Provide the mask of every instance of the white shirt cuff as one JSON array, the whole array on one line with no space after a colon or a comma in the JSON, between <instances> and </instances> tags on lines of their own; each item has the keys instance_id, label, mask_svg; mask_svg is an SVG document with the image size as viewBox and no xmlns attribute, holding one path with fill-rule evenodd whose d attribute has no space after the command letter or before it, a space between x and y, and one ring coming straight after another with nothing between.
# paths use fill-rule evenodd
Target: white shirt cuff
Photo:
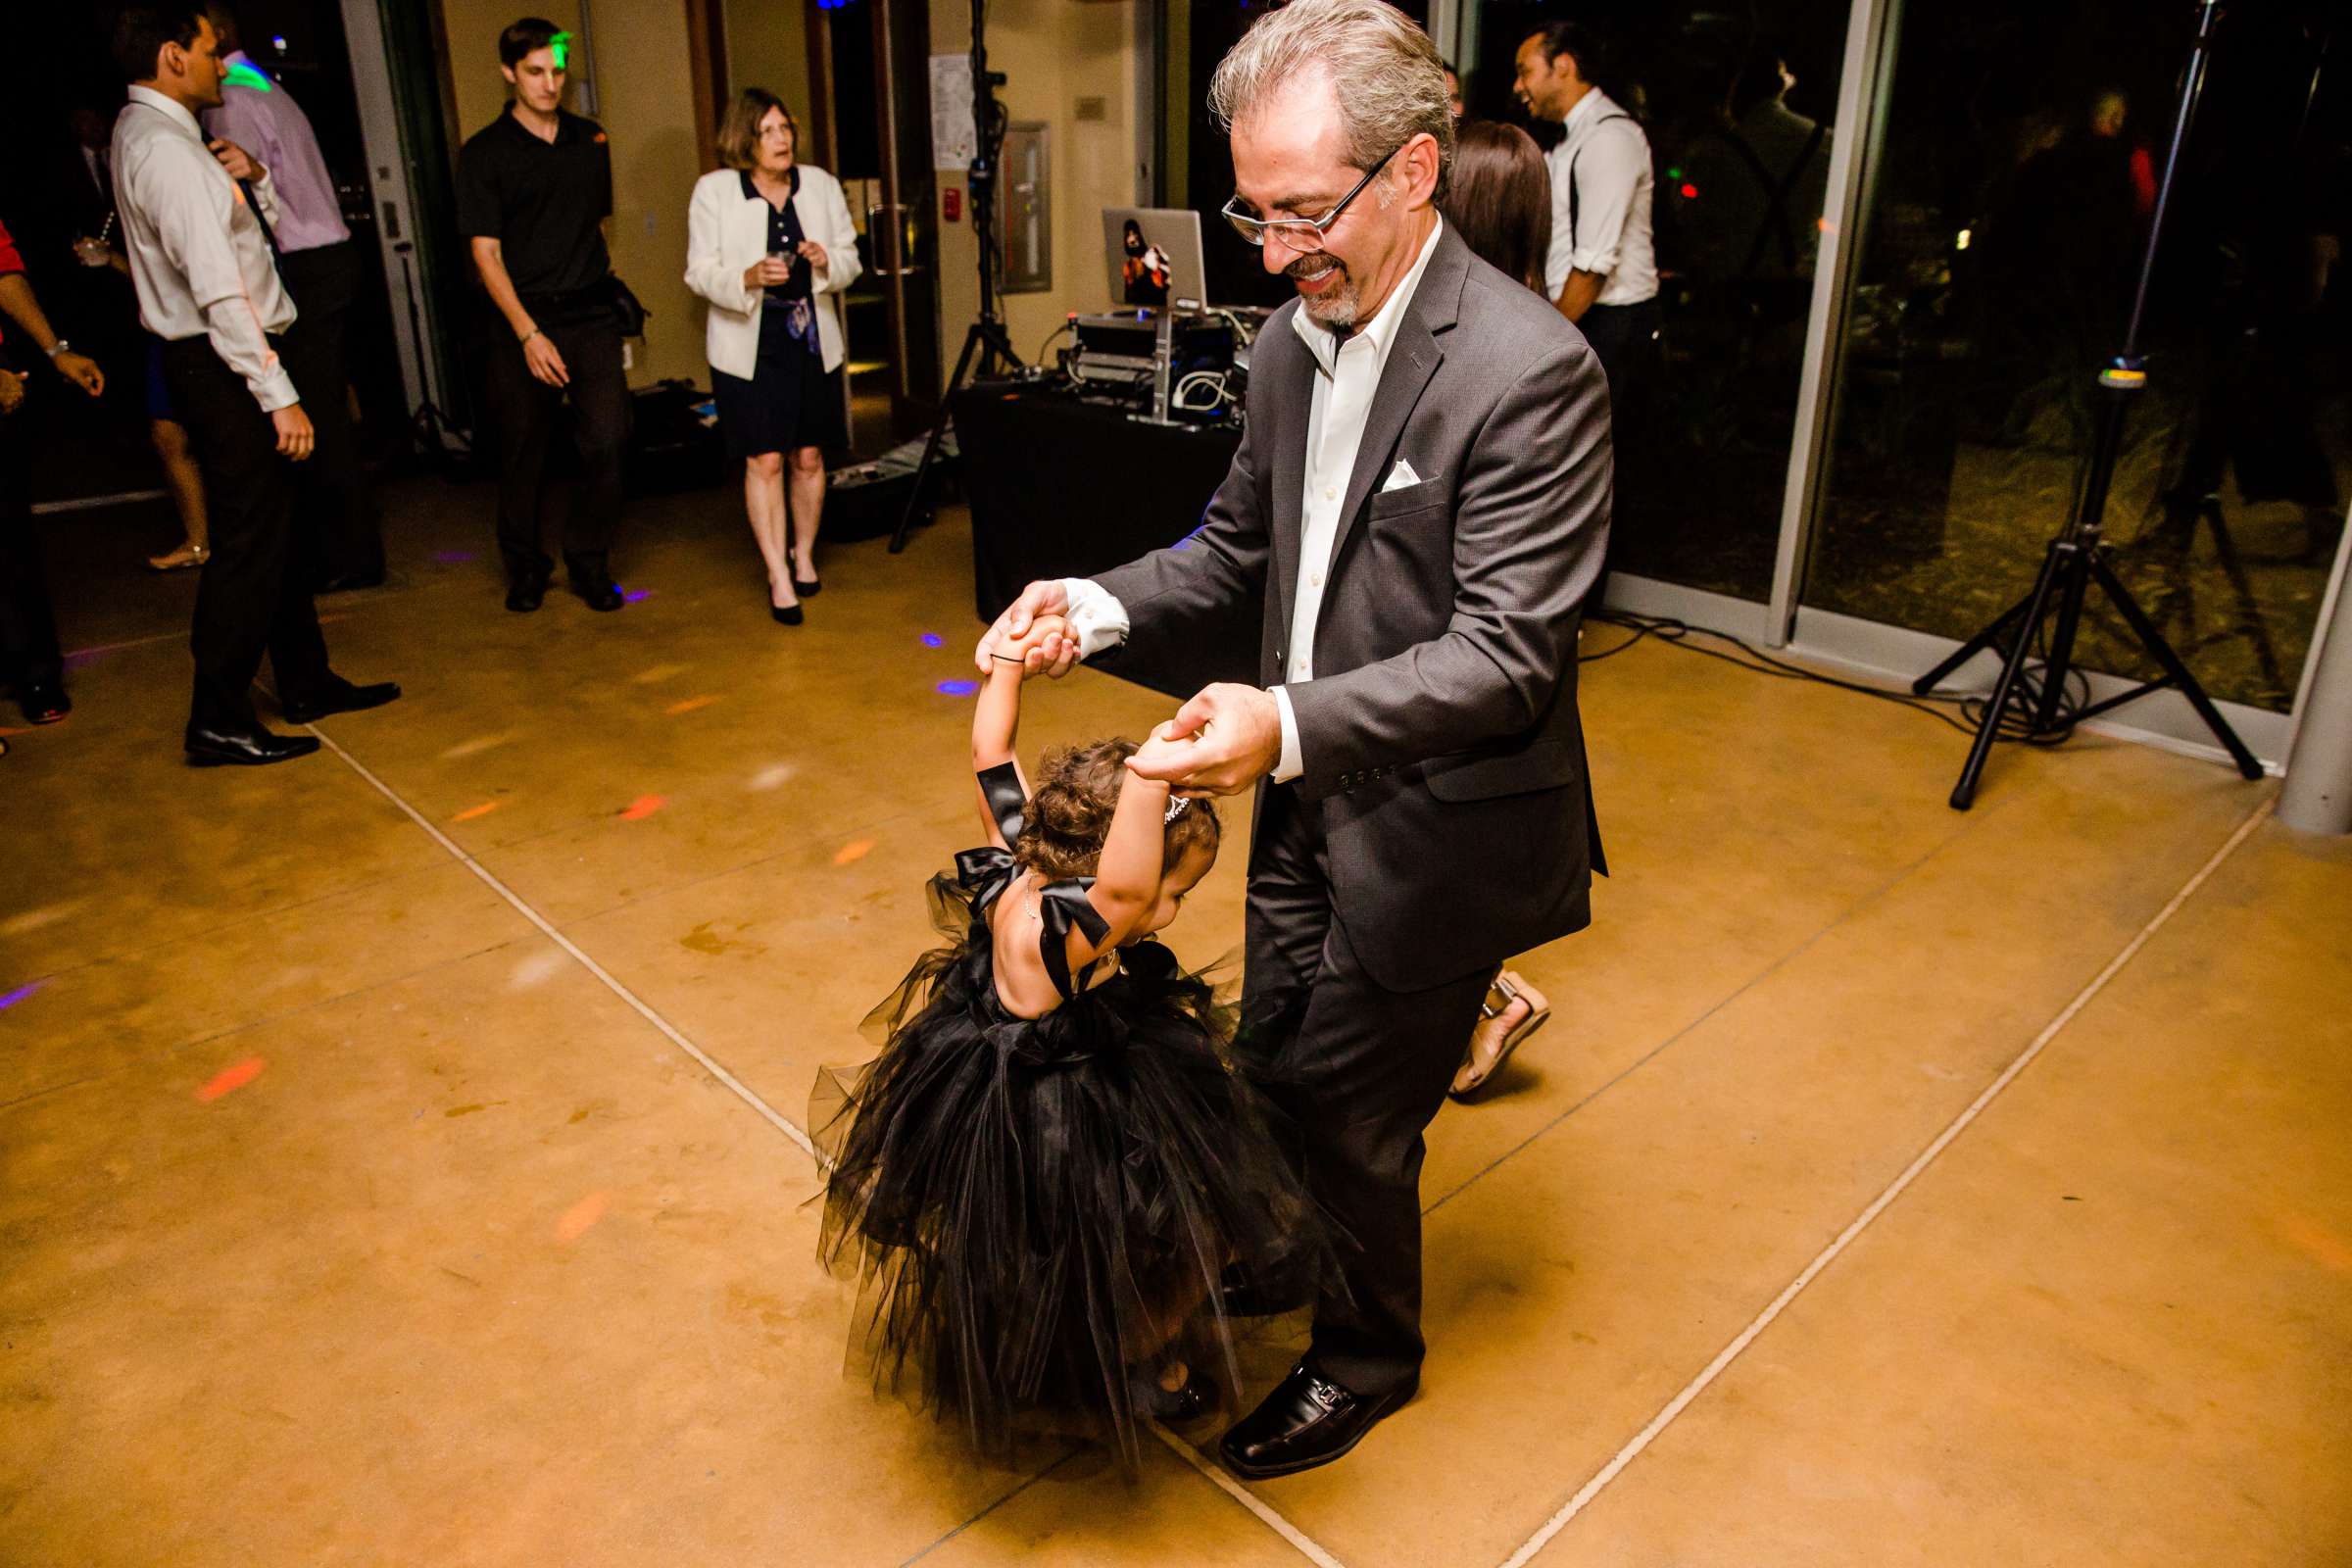
<instances>
[{"instance_id":1,"label":"white shirt cuff","mask_svg":"<svg viewBox=\"0 0 2352 1568\"><path fill-rule=\"evenodd\" d=\"M1103 651L1124 644L1131 630L1131 621L1120 600L1089 579L1061 579L1061 585L1069 608L1066 618L1078 641L1081 661L1091 660Z\"/></svg>"},{"instance_id":2,"label":"white shirt cuff","mask_svg":"<svg viewBox=\"0 0 2352 1568\"><path fill-rule=\"evenodd\" d=\"M1282 736L1281 752L1272 778L1276 783L1286 783L1299 776L1304 770L1298 725L1291 701L1284 686L1276 686L1270 689L1277 703Z\"/></svg>"}]
</instances>

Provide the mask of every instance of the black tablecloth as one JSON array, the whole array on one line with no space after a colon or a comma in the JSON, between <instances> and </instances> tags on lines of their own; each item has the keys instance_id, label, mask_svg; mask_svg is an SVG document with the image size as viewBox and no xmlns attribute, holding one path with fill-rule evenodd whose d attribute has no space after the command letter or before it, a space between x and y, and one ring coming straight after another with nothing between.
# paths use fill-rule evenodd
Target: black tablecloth
<instances>
[{"instance_id":1,"label":"black tablecloth","mask_svg":"<svg viewBox=\"0 0 2352 1568\"><path fill-rule=\"evenodd\" d=\"M1142 424L1118 411L1005 382L978 382L956 394L952 404L963 480L970 502L977 614L990 621L1032 580L1099 573L1174 543L1197 528L1239 445L1238 432ZM1213 680L1256 682L1260 606L1238 606L1226 622L1199 628L1182 653L1166 652L1156 662L1126 654L1105 662L1102 667L1172 695L1189 696Z\"/></svg>"}]
</instances>

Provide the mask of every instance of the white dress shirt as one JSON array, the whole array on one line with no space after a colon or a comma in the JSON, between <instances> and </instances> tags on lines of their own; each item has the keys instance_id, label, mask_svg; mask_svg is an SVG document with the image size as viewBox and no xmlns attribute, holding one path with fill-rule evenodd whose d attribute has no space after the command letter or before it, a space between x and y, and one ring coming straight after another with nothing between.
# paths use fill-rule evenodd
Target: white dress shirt
<instances>
[{"instance_id":1,"label":"white dress shirt","mask_svg":"<svg viewBox=\"0 0 2352 1568\"><path fill-rule=\"evenodd\" d=\"M1321 602L1365 425L1399 324L1438 247L1444 228L1442 219L1433 228L1414 263L1373 318L1344 338L1310 320L1303 307L1293 315L1293 327L1312 355L1317 368L1308 422L1298 574L1294 588L1288 682L1313 680L1313 648ZM1131 627L1127 612L1117 599L1089 579L1065 579L1062 584L1070 606L1068 618L1084 659L1123 642ZM1280 684L1271 689L1279 710L1282 738L1280 757L1272 776L1279 783L1304 772L1298 725L1287 691Z\"/></svg>"},{"instance_id":2,"label":"white dress shirt","mask_svg":"<svg viewBox=\"0 0 2352 1568\"><path fill-rule=\"evenodd\" d=\"M1594 304L1608 306L1634 305L1657 296L1658 286L1652 230L1654 185L1647 140L1639 123L1603 92L1592 87L1579 101L1563 122L1563 140L1544 156L1551 176L1553 226L1544 271L1546 296L1556 301L1572 270L1604 277Z\"/></svg>"},{"instance_id":3,"label":"white dress shirt","mask_svg":"<svg viewBox=\"0 0 2352 1568\"><path fill-rule=\"evenodd\" d=\"M122 236L145 328L170 342L207 335L222 362L244 379L265 413L296 404L300 396L267 337L290 328L297 314L279 279L262 227L243 191L209 151L195 118L177 102L145 86L133 85L116 123L111 152ZM255 186L266 217L272 200L267 178Z\"/></svg>"}]
</instances>

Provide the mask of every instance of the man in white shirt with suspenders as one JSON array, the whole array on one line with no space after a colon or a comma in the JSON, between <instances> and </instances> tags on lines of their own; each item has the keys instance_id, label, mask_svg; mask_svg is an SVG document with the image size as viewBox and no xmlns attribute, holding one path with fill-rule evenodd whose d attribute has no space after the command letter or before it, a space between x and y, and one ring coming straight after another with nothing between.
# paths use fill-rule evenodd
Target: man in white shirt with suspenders
<instances>
[{"instance_id":1,"label":"man in white shirt with suspenders","mask_svg":"<svg viewBox=\"0 0 2352 1568\"><path fill-rule=\"evenodd\" d=\"M1649 145L1640 122L1592 82L1600 71L1597 42L1587 27L1563 20L1531 33L1517 50L1514 93L1533 115L1562 124L1564 137L1545 157L1552 180L1552 238L1545 264L1545 294L1590 342L1607 376L1615 431L1618 494L1639 500L1648 403L1663 364L1652 220L1654 185Z\"/></svg>"}]
</instances>

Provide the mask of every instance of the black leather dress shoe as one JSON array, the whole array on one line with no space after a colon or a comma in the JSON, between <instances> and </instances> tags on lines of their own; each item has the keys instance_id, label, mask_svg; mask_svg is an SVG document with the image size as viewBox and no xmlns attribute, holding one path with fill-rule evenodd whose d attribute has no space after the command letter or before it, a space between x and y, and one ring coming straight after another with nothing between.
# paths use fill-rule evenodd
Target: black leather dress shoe
<instances>
[{"instance_id":1,"label":"black leather dress shoe","mask_svg":"<svg viewBox=\"0 0 2352 1568\"><path fill-rule=\"evenodd\" d=\"M312 754L319 748L319 741L314 736L278 736L257 725L246 727L222 727L191 724L185 731L184 744L191 765L266 765Z\"/></svg>"},{"instance_id":2,"label":"black leather dress shoe","mask_svg":"<svg viewBox=\"0 0 2352 1568\"><path fill-rule=\"evenodd\" d=\"M544 573L531 573L512 579L505 603L508 610L516 612L532 612L540 608L549 584L549 576Z\"/></svg>"},{"instance_id":3,"label":"black leather dress shoe","mask_svg":"<svg viewBox=\"0 0 2352 1568\"><path fill-rule=\"evenodd\" d=\"M73 704L61 685L51 681L25 681L20 685L17 699L25 720L33 724L46 724L61 720L71 712Z\"/></svg>"},{"instance_id":4,"label":"black leather dress shoe","mask_svg":"<svg viewBox=\"0 0 2352 1568\"><path fill-rule=\"evenodd\" d=\"M573 576L569 584L573 590L593 612L610 612L618 610L624 602L621 588L607 575Z\"/></svg>"},{"instance_id":5,"label":"black leather dress shoe","mask_svg":"<svg viewBox=\"0 0 2352 1568\"><path fill-rule=\"evenodd\" d=\"M383 706L398 699L402 690L395 682L381 682L361 686L335 675L323 690L304 700L287 700L280 705L283 715L291 722L308 723L330 714L362 710Z\"/></svg>"},{"instance_id":6,"label":"black leather dress shoe","mask_svg":"<svg viewBox=\"0 0 2352 1568\"><path fill-rule=\"evenodd\" d=\"M1251 1413L1225 1433L1219 1447L1226 1466L1245 1479L1263 1479L1293 1474L1332 1462L1350 1451L1376 1422L1403 1403L1414 1391L1409 1387L1381 1397L1361 1396L1316 1374L1302 1361Z\"/></svg>"}]
</instances>

